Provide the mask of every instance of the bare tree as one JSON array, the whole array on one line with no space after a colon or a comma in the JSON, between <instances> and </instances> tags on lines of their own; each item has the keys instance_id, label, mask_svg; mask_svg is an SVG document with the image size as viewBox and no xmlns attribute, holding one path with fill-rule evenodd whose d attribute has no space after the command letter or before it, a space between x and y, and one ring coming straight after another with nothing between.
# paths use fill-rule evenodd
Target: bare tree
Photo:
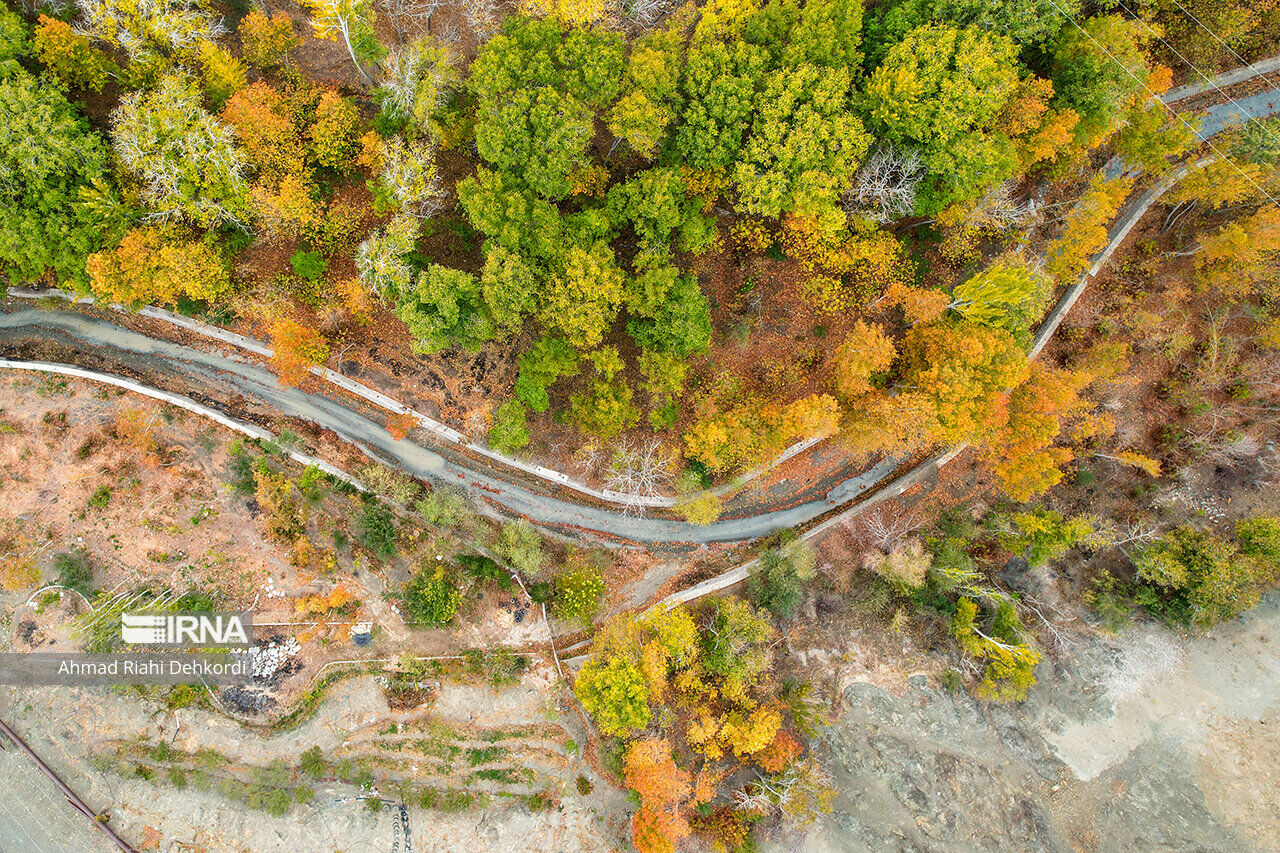
<instances>
[{"instance_id":1,"label":"bare tree","mask_svg":"<svg viewBox=\"0 0 1280 853\"><path fill-rule=\"evenodd\" d=\"M678 0L619 0L614 11L615 16L622 22L637 29L646 29L654 25L666 14L679 5Z\"/></svg>"},{"instance_id":2,"label":"bare tree","mask_svg":"<svg viewBox=\"0 0 1280 853\"><path fill-rule=\"evenodd\" d=\"M1019 202L1014 197L1015 181L1005 181L988 191L966 218L965 226L977 229L1005 233L1015 228L1031 225L1038 218L1040 209L1034 200L1030 199Z\"/></svg>"},{"instance_id":3,"label":"bare tree","mask_svg":"<svg viewBox=\"0 0 1280 853\"><path fill-rule=\"evenodd\" d=\"M1163 632L1154 632L1119 650L1117 666L1103 680L1107 695L1114 702L1132 697L1147 686L1175 673L1183 667L1184 655L1182 647L1173 639Z\"/></svg>"},{"instance_id":4,"label":"bare tree","mask_svg":"<svg viewBox=\"0 0 1280 853\"><path fill-rule=\"evenodd\" d=\"M660 496L664 487L670 483L673 457L666 445L658 441L651 441L635 444L625 441L615 450L605 475L605 487L622 495L624 499L622 505L624 514L643 514L648 504L647 499Z\"/></svg>"},{"instance_id":5,"label":"bare tree","mask_svg":"<svg viewBox=\"0 0 1280 853\"><path fill-rule=\"evenodd\" d=\"M910 214L915 206L916 188L925 175L923 160L918 152L885 144L877 148L857 172L852 187L845 193L845 207L850 214L861 215L883 224Z\"/></svg>"},{"instance_id":6,"label":"bare tree","mask_svg":"<svg viewBox=\"0 0 1280 853\"><path fill-rule=\"evenodd\" d=\"M448 45L434 38L426 36L412 42L387 59L382 84L384 111L422 128L432 113L445 103L449 87L458 83L458 75L451 63Z\"/></svg>"},{"instance_id":7,"label":"bare tree","mask_svg":"<svg viewBox=\"0 0 1280 853\"><path fill-rule=\"evenodd\" d=\"M882 508L878 507L857 520L855 527L856 532L871 545L887 553L903 542L906 537L921 526L908 514L887 517Z\"/></svg>"},{"instance_id":8,"label":"bare tree","mask_svg":"<svg viewBox=\"0 0 1280 853\"><path fill-rule=\"evenodd\" d=\"M497 32L499 21L493 0L463 0L463 13L468 25L479 44L485 42Z\"/></svg>"},{"instance_id":9,"label":"bare tree","mask_svg":"<svg viewBox=\"0 0 1280 853\"><path fill-rule=\"evenodd\" d=\"M430 20L433 13L440 7L442 0L378 0L378 5L391 21L396 31L398 43L403 45L407 35L429 31Z\"/></svg>"}]
</instances>

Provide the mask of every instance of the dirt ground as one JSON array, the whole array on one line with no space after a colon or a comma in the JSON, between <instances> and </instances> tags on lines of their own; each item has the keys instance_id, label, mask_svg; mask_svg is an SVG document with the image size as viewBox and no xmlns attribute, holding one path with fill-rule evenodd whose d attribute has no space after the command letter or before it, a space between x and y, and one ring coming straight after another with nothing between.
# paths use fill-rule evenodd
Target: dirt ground
<instances>
[{"instance_id":1,"label":"dirt ground","mask_svg":"<svg viewBox=\"0 0 1280 853\"><path fill-rule=\"evenodd\" d=\"M275 690L281 708L308 686L327 661L377 659L403 654L440 655L470 647L527 646L546 641L546 624L532 617L516 622L507 595L477 593L465 601L455 630L411 630L386 592L398 589L424 554L452 555L454 544L423 527L402 530L402 554L382 562L355 545L359 498L332 490L310 512L304 546L284 546L265 533L263 513L253 496L235 492L228 484L233 434L198 417L88 382L7 372L0 380L0 543L4 553L27 560L42 579L9 596L15 609L11 638L19 651L72 649L70 621L86 604L68 592L56 606L36 600L35 588L53 581L55 554L84 554L94 569L93 588L110 592L134 591L146 587L212 593L222 610L251 610L259 635L293 636L303 645L290 674ZM338 587L349 591L353 602L337 612L299 613L302 598L329 595ZM352 644L351 625L372 622L374 640L364 648Z\"/></svg>"}]
</instances>

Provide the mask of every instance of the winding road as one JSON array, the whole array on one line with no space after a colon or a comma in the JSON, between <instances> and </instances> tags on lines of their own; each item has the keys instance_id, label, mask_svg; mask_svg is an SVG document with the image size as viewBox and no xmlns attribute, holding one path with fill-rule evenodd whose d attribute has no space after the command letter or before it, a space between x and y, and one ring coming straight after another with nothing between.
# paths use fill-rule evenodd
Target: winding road
<instances>
[{"instance_id":1,"label":"winding road","mask_svg":"<svg viewBox=\"0 0 1280 853\"><path fill-rule=\"evenodd\" d=\"M583 530L609 538L655 544L687 545L746 541L807 522L853 502L888 482L908 460L891 457L835 484L819 497L790 506L699 526L687 522L630 515L602 507L560 499L530 484L519 484L484 470L479 462L442 446L431 449L392 437L384 427L338 399L281 385L269 370L235 355L206 351L150 337L98 317L74 311L51 311L11 306L0 314L0 344L8 351L34 340L60 344L76 352L89 351L142 375L159 372L216 399L243 398L326 429L372 457L415 476L467 488L513 512L541 524L568 530ZM1091 277L1170 182L1166 180L1131 203L1111 229L1111 241L1084 279L1064 294L1041 327L1034 352L1038 352ZM1271 91L1208 108L1201 125L1204 136L1220 132L1246 112L1261 118L1276 113L1280 90ZM770 496L777 506L784 498Z\"/></svg>"}]
</instances>

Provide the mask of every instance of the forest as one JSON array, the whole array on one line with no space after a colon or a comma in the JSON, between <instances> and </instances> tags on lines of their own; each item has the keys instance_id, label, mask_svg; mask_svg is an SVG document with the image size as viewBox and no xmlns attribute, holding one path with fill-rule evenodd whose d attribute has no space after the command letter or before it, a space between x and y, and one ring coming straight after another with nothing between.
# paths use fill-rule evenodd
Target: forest
<instances>
[{"instance_id":1,"label":"forest","mask_svg":"<svg viewBox=\"0 0 1280 853\"><path fill-rule=\"evenodd\" d=\"M513 365L481 410L465 413L496 450L537 452L548 429L574 428L578 445L618 447L620 436L652 443L685 494L765 463L793 441L839 434L851 453L868 458L966 444L982 449L1008 495L1023 500L1060 481L1077 445L1086 444L1148 469L1157 463L1108 435L1108 419L1084 393L1117 363L1096 353L1062 366L1028 360L1030 336L1055 294L1078 278L1135 181L1161 174L1197 144L1190 124L1154 99L1171 84L1170 54L1230 64L1227 50L1166 22L1180 20L1172 4L1102 9L1055 1L861 3L857 0L715 0L702 6L592 0L527 5L504 16L481 0L438 14L435 0L317 0L297 14L181 0L81 0L3 14L4 206L0 261L8 282L59 285L129 306L170 306L225 322L246 317L271 340L281 380L296 384L333 352L366 345L394 323L421 359L467 359L483 349ZM1237 133L1231 171L1199 181L1208 208L1245 205L1254 232L1273 231L1265 187L1276 148L1271 132ZM1230 21L1236 47L1256 53L1274 36L1267 3ZM718 512L712 499L685 501L685 515L705 523ZM1096 168L1112 153L1131 168L1114 176ZM1206 282L1219 273L1207 253L1195 259Z\"/></svg>"},{"instance_id":2,"label":"forest","mask_svg":"<svg viewBox=\"0 0 1280 853\"><path fill-rule=\"evenodd\" d=\"M1035 595L1003 588L1012 560L1034 571L1070 553L1081 557L1072 588L1103 632L1141 613L1180 630L1207 628L1250 609L1280 578L1280 515L1261 497L1222 508L1280 471L1274 440L1280 417L1280 121L1242 120L1202 139L1196 132L1224 91L1165 104L1166 92L1278 52L1280 5L1272 0L704 0L299 0L24 0L0 11L0 291L56 288L135 310L154 305L268 341L280 383L308 388L314 366L383 362L414 378L449 369L442 421L500 453L545 463L584 458L583 478L671 498L677 515L702 526L718 520L722 493L801 442L828 438L850 470L968 448L965 491L940 474L918 506L888 502L814 545L784 530L762 542L741 593L630 613L618 590L652 566L569 547L520 520L490 525L457 493L372 465L356 473L388 503L352 498L340 524L318 510L325 492L318 468L294 478L269 444L230 452L231 488L298 568L394 573L383 596L409 624L462 629L488 600L520 591L559 622L573 632L585 661L572 681L599 768L633 792L635 848L666 853L694 834L721 849L752 849L752 827L829 812L836 790L809 746L827 720L818 688L783 660L804 606L816 624L822 600L887 614L882 628L953 656L943 687L967 682L981 701L1024 701L1059 629ZM1158 190L1150 220L1102 272L1091 268L1128 203ZM362 603L339 588L299 600L299 612L353 614ZM1094 278L1070 319L1045 317L1084 278ZM386 428L401 440L418 422L392 420ZM88 508L106 510L113 490L103 485ZM33 561L21 589L40 581Z\"/></svg>"}]
</instances>

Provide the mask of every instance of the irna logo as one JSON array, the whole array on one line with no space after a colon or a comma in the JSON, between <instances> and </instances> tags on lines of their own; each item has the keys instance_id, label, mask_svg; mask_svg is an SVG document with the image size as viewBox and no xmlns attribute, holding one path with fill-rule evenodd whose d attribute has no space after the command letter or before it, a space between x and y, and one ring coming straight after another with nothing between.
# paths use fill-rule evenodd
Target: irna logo
<instances>
[{"instance_id":1,"label":"irna logo","mask_svg":"<svg viewBox=\"0 0 1280 853\"><path fill-rule=\"evenodd\" d=\"M124 643L131 644L200 647L245 647L250 645L251 619L248 613L187 612L160 614L121 614L121 636Z\"/></svg>"}]
</instances>

